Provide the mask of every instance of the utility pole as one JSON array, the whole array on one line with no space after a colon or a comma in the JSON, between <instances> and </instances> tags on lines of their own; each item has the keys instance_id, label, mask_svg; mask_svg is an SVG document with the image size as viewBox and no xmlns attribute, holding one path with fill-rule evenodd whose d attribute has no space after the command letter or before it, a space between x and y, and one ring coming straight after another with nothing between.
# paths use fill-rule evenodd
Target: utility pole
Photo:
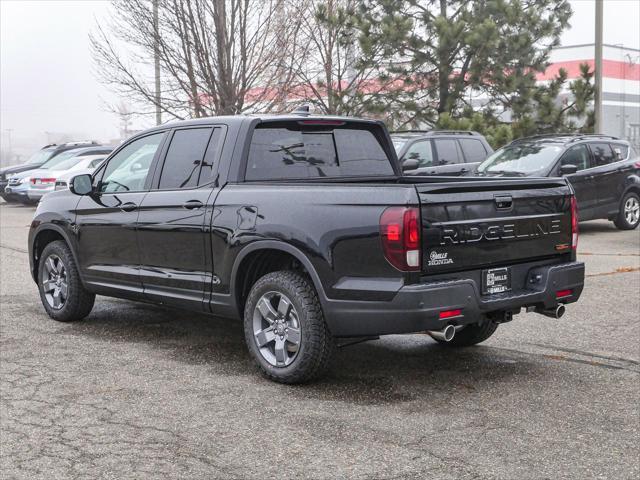
<instances>
[{"instance_id":1,"label":"utility pole","mask_svg":"<svg viewBox=\"0 0 640 480\"><path fill-rule=\"evenodd\" d=\"M596 0L595 5L595 77L595 96L594 100L595 118L595 133L603 133L602 91L603 84L602 79L603 41L603 0Z\"/></svg>"},{"instance_id":2,"label":"utility pole","mask_svg":"<svg viewBox=\"0 0 640 480\"><path fill-rule=\"evenodd\" d=\"M158 0L153 0L153 11L154 33L154 57L155 79L155 89L156 121L156 125L160 125L162 122L161 106L160 79L160 70L159 47L159 25Z\"/></svg>"}]
</instances>

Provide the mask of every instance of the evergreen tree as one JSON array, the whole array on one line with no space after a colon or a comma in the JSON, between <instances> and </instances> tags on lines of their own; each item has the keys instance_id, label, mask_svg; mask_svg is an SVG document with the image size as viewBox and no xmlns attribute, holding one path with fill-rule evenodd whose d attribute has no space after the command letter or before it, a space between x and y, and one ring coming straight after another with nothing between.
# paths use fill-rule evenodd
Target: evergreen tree
<instances>
[{"instance_id":1,"label":"evergreen tree","mask_svg":"<svg viewBox=\"0 0 640 480\"><path fill-rule=\"evenodd\" d=\"M489 133L497 146L509 138L537 132L580 129L580 120L589 128L588 106L593 94L590 73L583 69L582 78L569 86L574 98L566 105L558 104L558 96L567 83L566 72L561 71L557 78L544 85L537 85L536 75L546 70L551 49L559 44L559 36L567 26L572 12L567 0L376 0L362 0L357 23L360 31L360 44L365 52L370 48L383 46L386 70L395 83L386 96L387 111L397 111L388 118L392 126L451 126L452 122L476 124L482 119L482 130ZM509 115L513 123L510 127L497 120Z\"/></svg>"}]
</instances>

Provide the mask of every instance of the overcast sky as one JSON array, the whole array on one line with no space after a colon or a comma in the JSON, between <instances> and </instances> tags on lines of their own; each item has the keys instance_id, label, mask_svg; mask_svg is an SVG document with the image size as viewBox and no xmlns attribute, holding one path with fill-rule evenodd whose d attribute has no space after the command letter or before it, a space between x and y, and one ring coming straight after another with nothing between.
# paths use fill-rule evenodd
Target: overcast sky
<instances>
[{"instance_id":1,"label":"overcast sky","mask_svg":"<svg viewBox=\"0 0 640 480\"><path fill-rule=\"evenodd\" d=\"M113 103L118 100L95 78L89 50L88 35L96 23L106 19L112 7L108 1L96 0L56 1L0 0L0 125L4 149L10 134L15 149L21 145L44 142L47 137L45 132L66 132L78 137L105 141L118 137L118 118L107 110L105 103ZM640 49L640 0L605 0L604 43L619 44ZM572 27L563 34L563 45L593 43L594 21L594 0L572 0L574 15L571 21Z\"/></svg>"}]
</instances>

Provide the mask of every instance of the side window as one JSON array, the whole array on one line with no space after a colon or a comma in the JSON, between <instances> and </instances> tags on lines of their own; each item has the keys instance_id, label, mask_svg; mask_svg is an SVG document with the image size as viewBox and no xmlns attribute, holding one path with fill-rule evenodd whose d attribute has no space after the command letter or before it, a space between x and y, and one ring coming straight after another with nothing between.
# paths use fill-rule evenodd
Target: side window
<instances>
[{"instance_id":1,"label":"side window","mask_svg":"<svg viewBox=\"0 0 640 480\"><path fill-rule=\"evenodd\" d=\"M211 126L207 128L195 128L179 130L175 131L171 140L163 165L159 185L159 189L170 189L191 188L197 186L201 168L213 129Z\"/></svg>"},{"instance_id":2,"label":"side window","mask_svg":"<svg viewBox=\"0 0 640 480\"><path fill-rule=\"evenodd\" d=\"M615 160L613 161L618 161L627 159L628 157L629 150L629 146L621 144L612 144L612 147L615 154Z\"/></svg>"},{"instance_id":3,"label":"side window","mask_svg":"<svg viewBox=\"0 0 640 480\"><path fill-rule=\"evenodd\" d=\"M153 159L161 143L165 133L164 132L146 136L142 138L135 140L127 145L114 156L110 160L105 169L104 174L100 183L100 191L105 193L114 192L137 191L144 189L144 185Z\"/></svg>"},{"instance_id":4,"label":"side window","mask_svg":"<svg viewBox=\"0 0 640 480\"><path fill-rule=\"evenodd\" d=\"M462 163L458 151L458 147L456 139L436 139L435 144L437 155L437 165L444 165L451 164Z\"/></svg>"},{"instance_id":5,"label":"side window","mask_svg":"<svg viewBox=\"0 0 640 480\"><path fill-rule=\"evenodd\" d=\"M418 160L419 164L419 168L425 167L429 167L433 165L433 157L432 146L430 141L418 141L411 145L403 156L403 160L409 159L413 159Z\"/></svg>"},{"instance_id":6,"label":"side window","mask_svg":"<svg viewBox=\"0 0 640 480\"><path fill-rule=\"evenodd\" d=\"M474 139L458 139L465 158L467 162L480 162L484 160L487 156L487 152L484 146L481 141Z\"/></svg>"},{"instance_id":7,"label":"side window","mask_svg":"<svg viewBox=\"0 0 640 480\"><path fill-rule=\"evenodd\" d=\"M608 143L591 143L590 148L594 158L594 166L601 166L609 164L617 161L613 151Z\"/></svg>"},{"instance_id":8,"label":"side window","mask_svg":"<svg viewBox=\"0 0 640 480\"><path fill-rule=\"evenodd\" d=\"M568 150L561 158L560 165L575 165L579 171L586 169L590 167L589 152L587 147L584 143L573 147Z\"/></svg>"}]
</instances>

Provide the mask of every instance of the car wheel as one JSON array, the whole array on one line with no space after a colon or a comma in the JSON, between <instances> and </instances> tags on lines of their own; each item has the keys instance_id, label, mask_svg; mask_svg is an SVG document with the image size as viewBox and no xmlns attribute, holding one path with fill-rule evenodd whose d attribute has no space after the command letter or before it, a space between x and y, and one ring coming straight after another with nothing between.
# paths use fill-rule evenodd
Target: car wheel
<instances>
[{"instance_id":1,"label":"car wheel","mask_svg":"<svg viewBox=\"0 0 640 480\"><path fill-rule=\"evenodd\" d=\"M637 193L629 192L623 198L618 216L614 221L615 226L619 229L626 230L631 230L636 228L640 223L640 198Z\"/></svg>"},{"instance_id":2,"label":"car wheel","mask_svg":"<svg viewBox=\"0 0 640 480\"><path fill-rule=\"evenodd\" d=\"M48 244L44 249L39 260L37 277L39 291L42 303L49 316L55 320L65 322L80 320L87 316L92 310L95 299L95 295L87 291L81 283L77 267L72 254L66 243L62 241L55 241Z\"/></svg>"},{"instance_id":3,"label":"car wheel","mask_svg":"<svg viewBox=\"0 0 640 480\"><path fill-rule=\"evenodd\" d=\"M457 332L452 340L448 342L436 339L440 345L450 347L464 347L478 344L486 340L492 336L498 328L498 324L492 321L487 321L483 323L468 325Z\"/></svg>"},{"instance_id":4,"label":"car wheel","mask_svg":"<svg viewBox=\"0 0 640 480\"><path fill-rule=\"evenodd\" d=\"M244 324L245 338L249 351L259 367L266 377L277 382L291 384L307 382L318 377L327 369L335 347L335 342L326 324L314 285L303 275L290 271L280 271L266 274L254 284L249 294L244 311Z\"/></svg>"}]
</instances>

